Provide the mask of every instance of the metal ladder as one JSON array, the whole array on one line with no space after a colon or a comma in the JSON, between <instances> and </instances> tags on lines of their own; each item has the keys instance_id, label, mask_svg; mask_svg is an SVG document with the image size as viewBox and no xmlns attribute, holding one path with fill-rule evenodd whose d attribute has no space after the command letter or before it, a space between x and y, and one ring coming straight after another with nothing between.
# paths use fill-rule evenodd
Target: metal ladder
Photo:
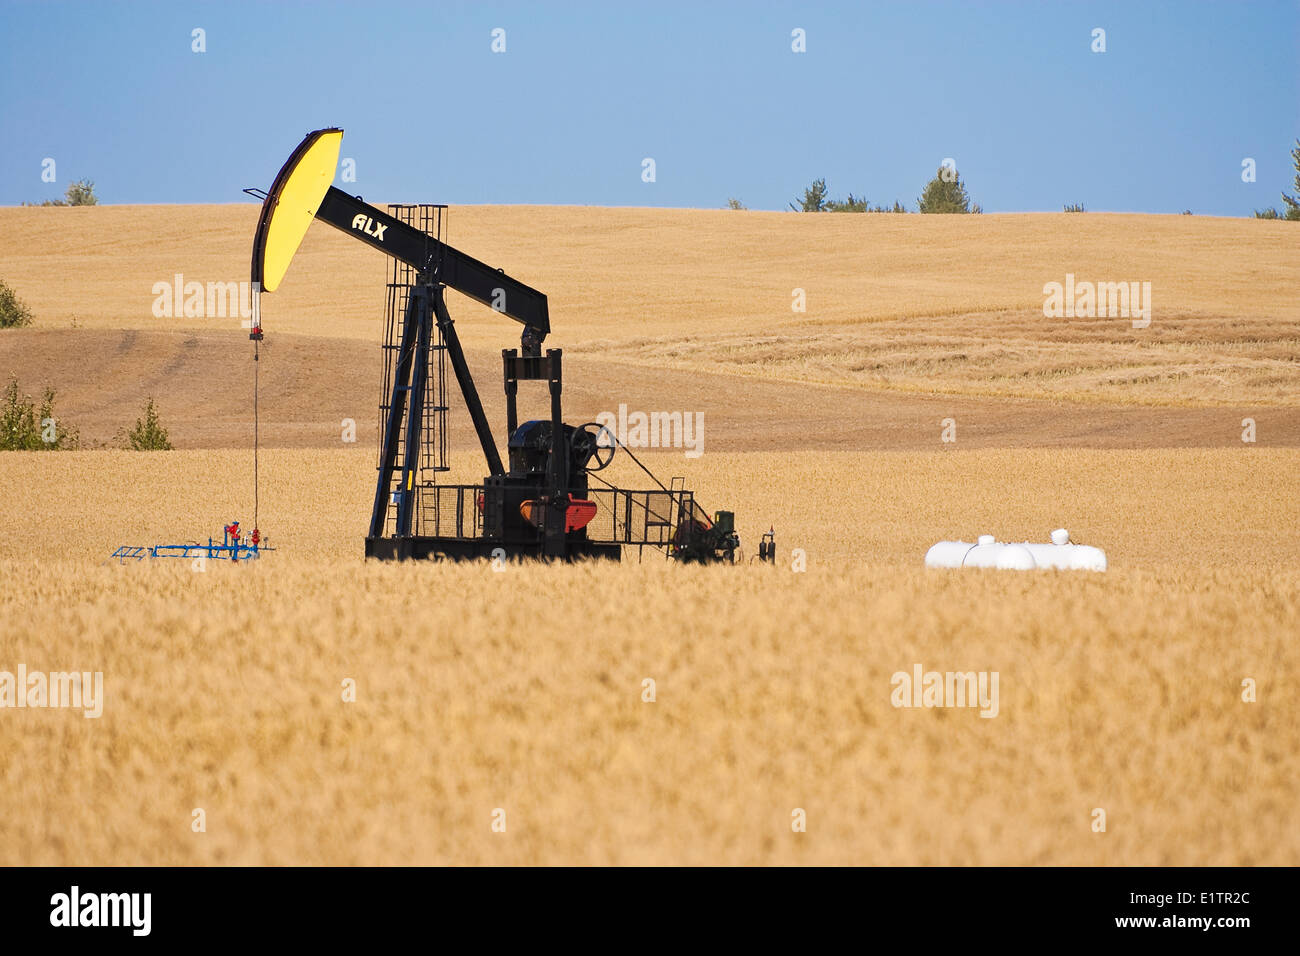
<instances>
[{"instance_id":1,"label":"metal ladder","mask_svg":"<svg viewBox=\"0 0 1300 956\"><path fill-rule=\"evenodd\" d=\"M431 331L421 436L419 470L410 493L420 497L416 504L414 533L420 533L419 526L425 519L424 498L432 497L437 508L437 495L426 496L421 493L422 486L431 486L435 483L424 476L449 471L448 454L446 363L447 349L436 323ZM420 278L411 266L394 258L390 260L386 296L384 329L382 398L378 410L378 445L376 453L376 468L380 467L384 429L394 397L391 384L401 344L400 340L411 289ZM389 211L394 217L441 241L444 206L433 204L389 204ZM406 432L404 427L397 436L396 461L404 462ZM388 493L401 491L402 474L400 468L394 470ZM395 532L395 509L389 511L386 533ZM410 392L409 386L400 386L397 391Z\"/></svg>"}]
</instances>

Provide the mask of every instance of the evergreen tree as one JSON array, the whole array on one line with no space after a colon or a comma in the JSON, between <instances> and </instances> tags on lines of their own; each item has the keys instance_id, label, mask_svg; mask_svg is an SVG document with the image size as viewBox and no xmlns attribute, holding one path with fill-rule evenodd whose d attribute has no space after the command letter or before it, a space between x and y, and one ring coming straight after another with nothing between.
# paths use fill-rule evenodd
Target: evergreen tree
<instances>
[{"instance_id":1,"label":"evergreen tree","mask_svg":"<svg viewBox=\"0 0 1300 956\"><path fill-rule=\"evenodd\" d=\"M1283 218L1290 220L1300 220L1300 139L1297 139L1296 146L1291 152L1296 173L1293 185L1298 194L1294 197L1282 192L1282 198L1286 208Z\"/></svg>"},{"instance_id":2,"label":"evergreen tree","mask_svg":"<svg viewBox=\"0 0 1300 956\"><path fill-rule=\"evenodd\" d=\"M803 198L799 200L802 212L820 212L825 210L827 205L826 196L827 190L824 178L818 178L804 192Z\"/></svg>"},{"instance_id":3,"label":"evergreen tree","mask_svg":"<svg viewBox=\"0 0 1300 956\"><path fill-rule=\"evenodd\" d=\"M919 212L924 213L978 213L982 211L977 203L972 209L969 195L956 170L941 166L933 178L927 184L922 196L918 200Z\"/></svg>"}]
</instances>

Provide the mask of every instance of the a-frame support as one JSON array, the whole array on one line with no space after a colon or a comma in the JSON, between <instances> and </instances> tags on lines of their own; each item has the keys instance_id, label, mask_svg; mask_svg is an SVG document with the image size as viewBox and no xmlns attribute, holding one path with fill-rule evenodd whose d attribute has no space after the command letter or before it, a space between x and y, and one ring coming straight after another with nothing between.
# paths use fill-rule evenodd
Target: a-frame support
<instances>
[{"instance_id":1,"label":"a-frame support","mask_svg":"<svg viewBox=\"0 0 1300 956\"><path fill-rule=\"evenodd\" d=\"M410 289L390 391L390 402L382 439L380 463L369 534L370 539L383 538L390 504L397 505L396 538L408 538L412 535L417 497L415 486L419 470L424 410L430 385L428 378L433 328L435 318L457 380L492 475L504 475L504 468L451 318L445 306L443 285L421 281ZM399 483L394 490L393 479L399 473ZM403 460L398 461L399 443Z\"/></svg>"}]
</instances>

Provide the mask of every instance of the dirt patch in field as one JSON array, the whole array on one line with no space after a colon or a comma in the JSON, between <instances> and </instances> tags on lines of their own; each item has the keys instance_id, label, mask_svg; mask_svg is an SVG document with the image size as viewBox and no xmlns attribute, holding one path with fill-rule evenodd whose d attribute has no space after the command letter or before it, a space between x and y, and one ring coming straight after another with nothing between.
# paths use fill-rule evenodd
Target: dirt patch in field
<instances>
[{"instance_id":1,"label":"dirt patch in field","mask_svg":"<svg viewBox=\"0 0 1300 956\"><path fill-rule=\"evenodd\" d=\"M1060 447L1115 448L1241 446L1242 419L1254 418L1259 446L1300 446L1300 408L1160 408L908 393L756 379L748 375L655 368L571 352L566 354L565 408L569 422L589 421L601 412L673 411L703 413L705 450L921 450L942 446L943 420L955 421L956 447ZM84 444L110 443L118 431L134 423L147 396L155 398L164 424L177 448L251 447L253 430L253 347L243 332L27 329L0 334L0 375L17 377L23 391L37 397L46 384L56 388L56 415L79 430ZM342 443L345 418L356 421L356 441L373 447L377 430L377 405L382 369L379 346L348 339L277 334L263 342L259 371L261 442L268 447L333 447ZM468 359L490 420L503 444L504 408L497 351L471 348ZM473 448L475 435L452 382L452 447ZM521 416L546 416L549 402L543 385L524 382L520 391Z\"/></svg>"}]
</instances>

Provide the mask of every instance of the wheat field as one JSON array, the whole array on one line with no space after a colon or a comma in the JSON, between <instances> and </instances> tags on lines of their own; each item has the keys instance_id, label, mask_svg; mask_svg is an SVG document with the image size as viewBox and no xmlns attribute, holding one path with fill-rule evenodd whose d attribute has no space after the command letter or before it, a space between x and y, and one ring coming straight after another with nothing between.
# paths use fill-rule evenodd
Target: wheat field
<instances>
[{"instance_id":1,"label":"wheat field","mask_svg":"<svg viewBox=\"0 0 1300 956\"><path fill-rule=\"evenodd\" d=\"M103 672L103 716L67 709L0 709L0 864L1300 864L1296 634L1300 634L1300 388L1294 238L1287 223L1152 216L811 216L678 210L476 207L452 210L451 242L548 292L572 422L616 406L701 409L709 421L706 454L643 453L659 476L684 475L707 509L734 509L746 556L775 527L776 566L675 567L654 552L610 566L366 564L360 555L373 484L382 259L322 226L314 227L281 292L265 299L260 524L276 549L255 565L107 561L114 547L204 539L232 519L253 523L247 338L234 318L155 318L152 283L242 279L253 227L252 206L0 209L0 273L34 309L36 327L0 333L0 368L32 392L49 383L86 446L77 452L0 454L0 670ZM940 538L1042 540L1057 526L1109 554L1106 574L926 571L923 553ZM1153 282L1153 324L1043 318L1042 285L1066 275ZM999 674L998 712L894 707L892 676L915 668ZM513 346L516 328L452 303L491 421L500 423L499 348ZM179 451L139 454L103 447L153 394ZM454 479L482 477L464 421L456 422ZM607 475L637 488L646 481L620 456ZM356 418L358 442L340 442L342 418ZM1259 421L1258 441L1242 442L1243 417ZM957 419L957 442L940 441L944 417ZM806 290L808 312L791 312L792 289Z\"/></svg>"},{"instance_id":2,"label":"wheat field","mask_svg":"<svg viewBox=\"0 0 1300 956\"><path fill-rule=\"evenodd\" d=\"M228 480L243 458L232 451L166 453L141 482L138 454L104 451L0 456L7 501L0 662L104 672L103 717L58 710L6 711L0 839L5 863L416 863L1295 864L1298 761L1295 634L1300 630L1300 505L1270 490L1293 479L1300 453L1265 451L1024 452L706 456L697 476L704 501L737 506L747 549L768 522L777 525L783 560L775 567L681 568L652 557L615 566L366 565L360 558L361 514L374 462L364 452L288 451L267 455L263 522L278 549L256 566L104 563L112 547L227 521L244 497ZM919 557L940 536L1003 528L1008 537L1041 539L1065 512L1077 540L1106 544L1112 569L1103 575L925 571ZM894 708L890 675L914 667L999 672L1000 713ZM1258 702L1242 701L1242 680L1257 681ZM806 550L806 571L792 570L792 549ZM806 812L806 833L790 829L794 810ZM1092 832L1095 808L1107 813L1106 832ZM204 810L206 832L191 831L193 810ZM495 811L505 811L505 833L491 830Z\"/></svg>"}]
</instances>

